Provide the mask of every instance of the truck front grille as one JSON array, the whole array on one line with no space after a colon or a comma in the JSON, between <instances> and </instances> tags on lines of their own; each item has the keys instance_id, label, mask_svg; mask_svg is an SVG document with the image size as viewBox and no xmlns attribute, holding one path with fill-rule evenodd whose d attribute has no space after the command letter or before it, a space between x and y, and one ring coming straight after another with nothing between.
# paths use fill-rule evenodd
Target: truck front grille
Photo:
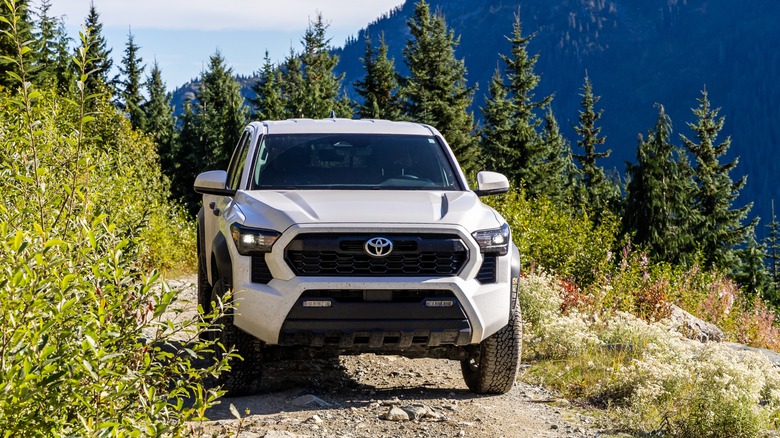
<instances>
[{"instance_id":1,"label":"truck front grille","mask_svg":"<svg viewBox=\"0 0 780 438\"><path fill-rule=\"evenodd\" d=\"M334 235L330 234L302 234L291 241L286 250L286 261L296 275L303 276L456 276L468 259L468 251L465 245L457 235L428 234L419 235L371 234ZM369 255L364 248L367 240L380 236L393 241L393 250L389 255L378 257Z\"/></svg>"}]
</instances>

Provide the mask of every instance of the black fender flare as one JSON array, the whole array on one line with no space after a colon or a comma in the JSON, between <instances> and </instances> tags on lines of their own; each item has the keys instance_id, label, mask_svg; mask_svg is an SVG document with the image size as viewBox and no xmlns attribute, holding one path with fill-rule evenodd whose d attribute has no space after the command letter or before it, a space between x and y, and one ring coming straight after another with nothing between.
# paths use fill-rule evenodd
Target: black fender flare
<instances>
[{"instance_id":1,"label":"black fender flare","mask_svg":"<svg viewBox=\"0 0 780 438\"><path fill-rule=\"evenodd\" d=\"M511 244L510 281L510 304L513 309L517 302L519 284L521 272L521 263L519 250L513 241Z\"/></svg>"},{"instance_id":2,"label":"black fender flare","mask_svg":"<svg viewBox=\"0 0 780 438\"><path fill-rule=\"evenodd\" d=\"M226 289L232 287L233 282L232 273L232 261L228 247L227 241L222 233L218 233L215 237L212 244L212 250L213 262L216 262L216 273L214 273L220 277L211 279L216 284L219 278L220 278L225 282ZM212 271L214 270L214 266L212 266Z\"/></svg>"},{"instance_id":3,"label":"black fender flare","mask_svg":"<svg viewBox=\"0 0 780 438\"><path fill-rule=\"evenodd\" d=\"M197 250L198 262L205 270L207 266L207 263L204 243L205 245L204 228L205 225L204 220L204 211L202 207L201 207L197 215Z\"/></svg>"}]
</instances>

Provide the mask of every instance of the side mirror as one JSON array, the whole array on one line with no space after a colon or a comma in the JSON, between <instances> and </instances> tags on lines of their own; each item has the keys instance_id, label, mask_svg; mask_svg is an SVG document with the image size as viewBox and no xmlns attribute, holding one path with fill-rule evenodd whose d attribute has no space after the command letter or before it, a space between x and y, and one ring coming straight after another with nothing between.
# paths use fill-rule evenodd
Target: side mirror
<instances>
[{"instance_id":1,"label":"side mirror","mask_svg":"<svg viewBox=\"0 0 780 438\"><path fill-rule=\"evenodd\" d=\"M494 195L508 192L510 187L507 177L499 173L487 171L482 171L477 174L478 189L474 191L478 196Z\"/></svg>"},{"instance_id":2,"label":"side mirror","mask_svg":"<svg viewBox=\"0 0 780 438\"><path fill-rule=\"evenodd\" d=\"M222 170L215 170L202 173L197 176L194 185L194 190L201 194L224 196L235 196L236 190L226 188L227 176L227 172Z\"/></svg>"}]
</instances>

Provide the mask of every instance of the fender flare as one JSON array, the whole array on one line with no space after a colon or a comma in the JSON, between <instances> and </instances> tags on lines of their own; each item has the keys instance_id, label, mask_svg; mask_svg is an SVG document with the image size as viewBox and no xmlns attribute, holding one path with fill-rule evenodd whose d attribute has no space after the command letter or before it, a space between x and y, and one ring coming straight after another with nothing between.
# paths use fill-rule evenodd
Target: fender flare
<instances>
[{"instance_id":1,"label":"fender flare","mask_svg":"<svg viewBox=\"0 0 780 438\"><path fill-rule=\"evenodd\" d=\"M232 261L226 239L222 233L218 233L213 240L212 251L213 262L216 262L216 272L212 273L217 275L225 282L226 289L232 287L233 282ZM218 278L213 278L214 283L218 282ZM212 266L212 270L214 270L214 266Z\"/></svg>"},{"instance_id":2,"label":"fender flare","mask_svg":"<svg viewBox=\"0 0 780 438\"><path fill-rule=\"evenodd\" d=\"M521 266L519 249L512 241L510 250L511 252L510 277L511 286L510 293L510 308L514 308L517 302L519 283L521 272Z\"/></svg>"}]
</instances>

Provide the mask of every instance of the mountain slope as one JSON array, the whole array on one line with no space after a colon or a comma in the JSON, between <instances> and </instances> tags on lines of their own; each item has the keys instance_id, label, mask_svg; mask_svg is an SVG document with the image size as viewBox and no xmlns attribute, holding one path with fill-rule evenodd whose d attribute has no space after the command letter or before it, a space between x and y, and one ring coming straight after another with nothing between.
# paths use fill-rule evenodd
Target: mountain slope
<instances>
[{"instance_id":1,"label":"mountain slope","mask_svg":"<svg viewBox=\"0 0 780 438\"><path fill-rule=\"evenodd\" d=\"M580 99L579 95L586 71L592 80L595 94L603 96L597 107L604 109L603 128L612 156L606 164L623 174L625 161L634 161L638 133L645 133L653 126L657 114L656 103L662 104L674 122L675 134L693 135L685 123L696 121L691 111L705 86L715 107L722 107L721 115L726 117L724 135L733 135L731 157L740 156L740 161L733 178L749 173L749 182L738 203L756 202L753 212L768 220L770 199L780 197L780 192L773 180L780 169L780 70L780 55L774 47L780 39L780 1L760 0L737 4L724 0L567 0L556 2L544 0L494 0L490 1L430 0L431 8L445 14L447 22L461 38L458 54L466 59L470 83L479 85L473 105L477 117L493 70L502 64L497 53L509 53L509 44L505 37L511 32L514 15L519 11L525 35L536 34L529 46L530 53L540 55L536 70L542 77L538 95L555 94L554 109L568 139L577 143L572 127L577 121ZM405 21L412 14L414 3L408 0L399 11L371 24L337 53L341 56L340 66L350 84L364 75L359 59L364 53L366 32L375 40L382 31L400 72L406 72L401 51L408 36Z\"/></svg>"}]
</instances>

